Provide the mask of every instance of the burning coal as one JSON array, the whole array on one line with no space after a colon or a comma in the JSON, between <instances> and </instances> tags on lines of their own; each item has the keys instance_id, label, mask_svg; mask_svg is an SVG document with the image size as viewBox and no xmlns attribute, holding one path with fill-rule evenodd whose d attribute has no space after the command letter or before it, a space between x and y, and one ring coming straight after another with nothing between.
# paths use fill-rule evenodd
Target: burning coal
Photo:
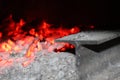
<instances>
[{"instance_id":1,"label":"burning coal","mask_svg":"<svg viewBox=\"0 0 120 80\"><path fill-rule=\"evenodd\" d=\"M3 68L11 66L14 62L18 62L25 67L29 65L30 63L34 61L35 57L37 52L44 50L47 52L55 51L57 52L64 51L68 48L74 48L74 46L67 43L55 43L54 40L56 39L67 35L76 33L80 31L81 30L77 27L76 26L70 29L63 28L63 26L57 27L59 28L54 28L52 24L48 24L47 22L43 21L40 23L31 27L31 25L30 25L22 19L21 18L19 22L15 22L12 18L12 15L10 15L7 19L3 20L3 21L0 26L0 29L3 31L0 31L0 67ZM23 30L26 29L28 30ZM48 53L44 53L46 54Z\"/></svg>"}]
</instances>

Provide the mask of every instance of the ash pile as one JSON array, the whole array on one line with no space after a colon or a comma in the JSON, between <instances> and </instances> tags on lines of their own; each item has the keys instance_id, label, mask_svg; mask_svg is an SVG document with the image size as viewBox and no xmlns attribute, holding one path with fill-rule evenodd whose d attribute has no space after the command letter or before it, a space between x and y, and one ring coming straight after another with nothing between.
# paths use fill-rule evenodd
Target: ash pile
<instances>
[{"instance_id":1,"label":"ash pile","mask_svg":"<svg viewBox=\"0 0 120 80\"><path fill-rule=\"evenodd\" d=\"M65 53L60 53L54 52L54 50L59 51L60 48L60 50L64 50L67 48L63 46L66 45L64 44L68 45L66 46L71 49L71 46L66 44L63 43L55 43L54 40L56 39L67 35L76 33L80 31L78 27L75 26L75 27L69 29L64 27L65 26L50 24L45 21L40 19L36 19L30 22L25 21L24 19L20 19L19 21L15 21L13 18L13 16L11 13L11 15L2 20L0 24L0 80L77 80L77 72L75 64L75 57L73 54L64 52Z\"/></svg>"},{"instance_id":2,"label":"ash pile","mask_svg":"<svg viewBox=\"0 0 120 80\"><path fill-rule=\"evenodd\" d=\"M41 50L36 56L35 60L30 65L26 67L24 67L19 63L15 63L10 67L8 67L2 70L2 72L0 74L0 80L77 80L78 77L77 72L76 66L75 63L76 63L75 56L73 54L65 52L55 53L57 52L48 52L47 54L43 54L43 53Z\"/></svg>"}]
</instances>

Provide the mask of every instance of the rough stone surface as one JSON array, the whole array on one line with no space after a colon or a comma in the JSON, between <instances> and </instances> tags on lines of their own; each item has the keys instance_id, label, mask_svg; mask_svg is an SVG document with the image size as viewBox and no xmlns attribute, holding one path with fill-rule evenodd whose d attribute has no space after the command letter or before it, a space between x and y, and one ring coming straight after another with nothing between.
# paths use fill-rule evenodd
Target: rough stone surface
<instances>
[{"instance_id":1,"label":"rough stone surface","mask_svg":"<svg viewBox=\"0 0 120 80\"><path fill-rule=\"evenodd\" d=\"M57 54L59 53L51 52L52 53L44 51L38 53L36 57L34 62L25 68L20 65L22 64L16 63L11 67L5 68L1 74L0 72L0 80L120 80L120 44L115 45L104 50L99 52L98 53L86 48L83 46L79 45L79 42L77 47L76 49L76 53L77 55L75 56L72 54L64 52ZM106 34L107 35L101 34L103 35L103 39L102 36L99 38L97 35L93 40L102 39L104 40L102 42L114 38L114 36L118 36L118 34L110 33L111 35ZM86 36L89 38L83 38L85 39L89 39L87 40L89 43L90 36ZM76 67L76 63L81 63L77 66ZM106 39L107 36L109 36L110 37ZM85 34L83 33L83 35L87 35ZM113 36L111 37L112 34ZM77 62L75 61L78 60ZM101 42L101 40L99 41Z\"/></svg>"},{"instance_id":2,"label":"rough stone surface","mask_svg":"<svg viewBox=\"0 0 120 80\"><path fill-rule=\"evenodd\" d=\"M14 64L12 67L7 68L2 71L2 73L0 73L0 80L78 80L78 76L77 69L75 63L76 63L76 59L74 55L73 54L64 52L58 53L53 52L44 54L43 52L39 52L36 57L34 62L30 64L30 65L26 67L22 67L19 63Z\"/></svg>"},{"instance_id":3,"label":"rough stone surface","mask_svg":"<svg viewBox=\"0 0 120 80\"><path fill-rule=\"evenodd\" d=\"M74 44L76 49L76 60L77 66L79 73L79 80L120 80L120 43L118 43L117 44L113 42L114 45L110 45L113 43L111 42L110 41L108 45L107 41L111 40L111 41L115 40L115 38L119 37L120 33L116 32L106 31L88 31L87 32L83 32L76 34L64 37L56 40L56 41L61 42L68 42ZM101 46L99 47L98 47L100 51L97 51L97 52L93 50L90 47L94 47ZM87 47L84 45L83 44L89 45L89 47ZM91 45L89 44L93 44L98 46L93 46ZM100 49L100 47L106 48L104 49ZM120 39L116 40L119 42L120 40ZM98 45L99 44L100 44L103 43L102 45ZM105 41L106 43L104 43Z\"/></svg>"},{"instance_id":4,"label":"rough stone surface","mask_svg":"<svg viewBox=\"0 0 120 80\"><path fill-rule=\"evenodd\" d=\"M113 47L106 50L101 53L95 53L90 51L89 54L87 54L88 52L84 55L80 55L82 56L78 58L80 58L80 65L78 67L80 76L80 80L120 80L120 45L117 45Z\"/></svg>"}]
</instances>

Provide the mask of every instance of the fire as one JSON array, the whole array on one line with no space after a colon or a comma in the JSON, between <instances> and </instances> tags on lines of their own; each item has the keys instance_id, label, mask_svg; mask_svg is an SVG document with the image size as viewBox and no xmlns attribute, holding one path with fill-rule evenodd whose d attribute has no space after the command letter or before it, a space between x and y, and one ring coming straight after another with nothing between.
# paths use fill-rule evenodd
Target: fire
<instances>
[{"instance_id":1,"label":"fire","mask_svg":"<svg viewBox=\"0 0 120 80\"><path fill-rule=\"evenodd\" d=\"M35 50L37 43L40 41L35 39L31 45L29 47L26 54L25 53L25 57L29 58L30 56L31 58L33 51L34 53L34 48ZM38 50L41 50L39 46Z\"/></svg>"},{"instance_id":2,"label":"fire","mask_svg":"<svg viewBox=\"0 0 120 80\"><path fill-rule=\"evenodd\" d=\"M56 43L53 41L57 38L59 38L67 35L76 33L80 31L80 29L76 26L70 29L63 28L61 25L59 28L54 28L52 24L48 24L48 23L44 21L36 26L35 26L28 30L30 31L26 31L21 28L26 27L27 23L22 19L21 18L19 22L15 22L12 18L12 15L9 16L11 17L9 17L2 22L4 23L0 25L0 26L4 27L8 27L1 31L0 34L0 42L1 40L0 47L0 67L4 67L4 65L11 65L15 62L21 62L21 65L24 67L28 66L31 62L33 62L37 52L44 50L50 51L54 51L56 49L57 52L61 51L65 51L68 48L74 48L74 46L67 43ZM15 58L12 56L16 56L18 55L22 55L22 57L19 57L19 56ZM25 50L25 53L21 52Z\"/></svg>"}]
</instances>

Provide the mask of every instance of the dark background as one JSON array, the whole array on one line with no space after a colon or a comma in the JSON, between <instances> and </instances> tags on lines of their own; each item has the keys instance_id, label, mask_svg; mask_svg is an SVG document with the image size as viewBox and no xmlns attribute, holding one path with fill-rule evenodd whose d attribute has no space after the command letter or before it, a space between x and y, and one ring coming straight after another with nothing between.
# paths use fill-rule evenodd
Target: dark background
<instances>
[{"instance_id":1,"label":"dark background","mask_svg":"<svg viewBox=\"0 0 120 80\"><path fill-rule=\"evenodd\" d=\"M119 7L117 3L118 2L111 2L108 0L48 0L50 1L42 0L0 0L0 20L1 20L5 17L10 14L13 14L13 16L16 21L20 19L21 18L23 18L28 21L28 22L33 20L37 18L42 18L46 20L50 23L57 24L64 24L70 26L82 24L91 25L95 25L96 27L96 29L108 29L112 30L115 29L119 29L120 24L119 22L120 20Z\"/></svg>"}]
</instances>

